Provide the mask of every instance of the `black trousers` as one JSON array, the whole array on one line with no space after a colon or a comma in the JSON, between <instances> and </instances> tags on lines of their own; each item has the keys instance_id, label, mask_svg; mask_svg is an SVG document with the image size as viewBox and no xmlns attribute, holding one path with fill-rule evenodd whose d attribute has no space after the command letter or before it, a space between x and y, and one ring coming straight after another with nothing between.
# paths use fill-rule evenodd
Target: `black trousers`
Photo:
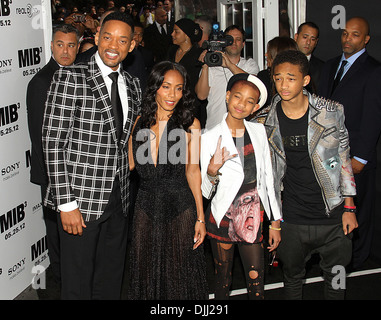
<instances>
[{"instance_id":1,"label":"black trousers","mask_svg":"<svg viewBox=\"0 0 381 320\"><path fill-rule=\"evenodd\" d=\"M128 220L122 213L122 208L119 183L116 181L107 206L102 216L98 220L85 223L87 227L83 229L82 236L68 234L62 227L61 219L59 217L61 248L61 278L62 282L61 299L87 300L94 299L99 300L120 299L126 255Z\"/></svg>"},{"instance_id":2,"label":"black trousers","mask_svg":"<svg viewBox=\"0 0 381 320\"><path fill-rule=\"evenodd\" d=\"M52 272L53 278L59 285L60 281L60 244L58 224L57 219L59 218L56 211L48 207L43 206L43 214L46 230L48 249L48 253L49 257L50 265L48 269ZM45 196L47 186L41 184L41 195L43 200Z\"/></svg>"},{"instance_id":3,"label":"black trousers","mask_svg":"<svg viewBox=\"0 0 381 320\"><path fill-rule=\"evenodd\" d=\"M354 230L353 245L353 250L352 267L356 269L361 267L370 254L372 245L375 218L376 180L376 168L366 168L359 174L354 174L356 185L357 195L355 198L355 203L357 207L357 211L356 215L359 227Z\"/></svg>"},{"instance_id":4,"label":"black trousers","mask_svg":"<svg viewBox=\"0 0 381 320\"><path fill-rule=\"evenodd\" d=\"M306 272L305 267L306 263L310 258L313 253L320 253L320 266L324 275L324 293L325 299L335 300L344 298L345 291L340 289L334 289L332 285L333 278L336 274L332 268L336 266L344 267L348 265L351 259L352 245L351 241L348 236L345 236L342 228L342 224L330 225L299 225L283 222L281 233L282 239L278 249L279 255L283 265L284 283L285 299L298 300L302 299L302 292L303 280Z\"/></svg>"}]
</instances>

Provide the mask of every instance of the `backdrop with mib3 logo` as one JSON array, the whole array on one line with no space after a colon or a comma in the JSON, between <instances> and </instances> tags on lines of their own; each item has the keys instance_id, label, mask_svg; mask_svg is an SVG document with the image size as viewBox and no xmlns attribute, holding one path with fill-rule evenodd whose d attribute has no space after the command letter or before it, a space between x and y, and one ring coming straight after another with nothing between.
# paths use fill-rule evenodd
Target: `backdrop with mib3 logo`
<instances>
[{"instance_id":1,"label":"backdrop with mib3 logo","mask_svg":"<svg viewBox=\"0 0 381 320\"><path fill-rule=\"evenodd\" d=\"M27 122L26 91L28 83L32 78L46 63L50 55L51 23L51 15L50 0L0 0L0 37L2 41L2 47L0 53L0 198L0 299L13 299L32 283L35 287L44 286L44 278L40 274L49 264L45 226L43 219L40 190L39 186L30 183L30 161L31 149Z\"/></svg>"}]
</instances>

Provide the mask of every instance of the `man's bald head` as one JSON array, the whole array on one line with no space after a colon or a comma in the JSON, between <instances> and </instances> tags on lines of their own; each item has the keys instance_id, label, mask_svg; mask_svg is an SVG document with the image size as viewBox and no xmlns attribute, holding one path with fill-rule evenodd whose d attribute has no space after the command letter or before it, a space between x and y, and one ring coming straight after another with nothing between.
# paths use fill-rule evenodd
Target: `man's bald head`
<instances>
[{"instance_id":1,"label":"man's bald head","mask_svg":"<svg viewBox=\"0 0 381 320\"><path fill-rule=\"evenodd\" d=\"M341 38L342 49L346 59L365 48L370 39L369 33L370 31L369 22L368 24L367 20L361 17L356 17L349 19L346 23L345 29L343 30Z\"/></svg>"},{"instance_id":2,"label":"man's bald head","mask_svg":"<svg viewBox=\"0 0 381 320\"><path fill-rule=\"evenodd\" d=\"M160 8L157 8L155 11L155 20L161 25L165 24L167 21L167 13L164 9Z\"/></svg>"}]
</instances>

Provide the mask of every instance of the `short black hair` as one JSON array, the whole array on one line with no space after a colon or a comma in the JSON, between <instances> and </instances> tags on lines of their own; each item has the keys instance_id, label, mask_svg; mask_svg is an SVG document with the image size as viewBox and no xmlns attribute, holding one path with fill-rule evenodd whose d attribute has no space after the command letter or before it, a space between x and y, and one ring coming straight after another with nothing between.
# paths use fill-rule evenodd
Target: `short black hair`
<instances>
[{"instance_id":1,"label":"short black hair","mask_svg":"<svg viewBox=\"0 0 381 320\"><path fill-rule=\"evenodd\" d=\"M305 26L307 26L317 30L318 34L317 33L317 38L319 38L319 32L320 32L319 28L314 22L308 21L306 22L305 22L300 25L299 26L297 32L297 34L300 34L302 32L302 28Z\"/></svg>"},{"instance_id":2,"label":"short black hair","mask_svg":"<svg viewBox=\"0 0 381 320\"><path fill-rule=\"evenodd\" d=\"M117 11L116 11L107 15L104 19L101 26L101 31L106 22L111 20L115 20L123 22L127 24L131 27L132 31L133 34L134 30L134 22L132 18L129 14L123 12Z\"/></svg>"},{"instance_id":3,"label":"short black hair","mask_svg":"<svg viewBox=\"0 0 381 320\"><path fill-rule=\"evenodd\" d=\"M278 53L273 62L272 67L272 74L274 74L274 71L275 67L279 65L284 63L288 63L299 66L300 70L300 71L303 75L303 77L307 75L308 75L309 63L307 58L304 53L301 52L296 50L287 50L282 52Z\"/></svg>"}]
</instances>

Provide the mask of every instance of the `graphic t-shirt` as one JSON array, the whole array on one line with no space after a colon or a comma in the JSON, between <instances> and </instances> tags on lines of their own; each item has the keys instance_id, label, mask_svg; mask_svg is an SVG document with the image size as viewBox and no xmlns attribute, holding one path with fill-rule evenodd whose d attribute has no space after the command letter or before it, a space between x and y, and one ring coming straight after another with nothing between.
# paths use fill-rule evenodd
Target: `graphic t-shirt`
<instances>
[{"instance_id":1,"label":"graphic t-shirt","mask_svg":"<svg viewBox=\"0 0 381 320\"><path fill-rule=\"evenodd\" d=\"M244 181L234 200L226 213L220 224L220 228L218 228L212 214L210 214L207 220L207 230L209 236L223 242L237 242L256 243L262 241L262 233L263 211L257 189L255 155L253 147L249 136L246 129L244 136L239 138L233 138L243 167L244 175Z\"/></svg>"}]
</instances>

